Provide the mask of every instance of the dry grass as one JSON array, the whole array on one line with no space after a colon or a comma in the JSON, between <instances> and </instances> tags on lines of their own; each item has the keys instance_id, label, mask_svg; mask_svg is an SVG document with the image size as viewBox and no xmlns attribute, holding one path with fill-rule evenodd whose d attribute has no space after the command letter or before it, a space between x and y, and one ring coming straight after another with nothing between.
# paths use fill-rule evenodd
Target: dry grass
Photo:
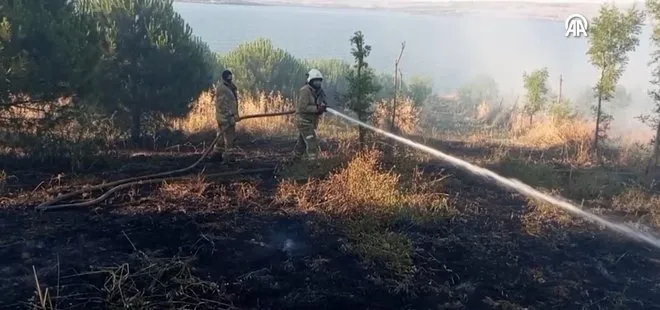
<instances>
[{"instance_id":1,"label":"dry grass","mask_svg":"<svg viewBox=\"0 0 660 310\"><path fill-rule=\"evenodd\" d=\"M171 121L173 128L180 130L187 134L192 134L205 131L215 131L217 127L215 112L214 97L209 93L205 91L193 105L192 109L188 116L182 119L176 119ZM263 93L255 97L241 97L239 104L239 115L245 116L249 115L287 111L293 110L294 107L292 102L279 95L268 95ZM282 117L260 118L246 120L238 124L238 129L249 133L269 136L285 134L293 132L294 128L291 116L280 116Z\"/></svg>"},{"instance_id":2,"label":"dry grass","mask_svg":"<svg viewBox=\"0 0 660 310\"><path fill-rule=\"evenodd\" d=\"M472 141L476 148L496 141L499 146L491 147L486 163L509 161L507 170L513 172L513 177L522 176L524 181L541 186L549 190L556 190L561 186L553 167L545 162L558 161L575 166L589 166L592 158L591 150L593 122L578 117L555 119L546 115L537 115L530 127L527 116L517 113L505 113L502 109L492 108L486 103L481 103L472 116L476 121L486 124L501 117L508 118L508 131L490 125L463 135L459 139ZM327 214L341 214L362 209L372 211L378 208L380 213L400 214L403 209L409 214L419 211L426 202L413 203L413 198L421 191L417 190L405 192L400 188L400 175L390 171L378 171L375 157L367 160L363 154L356 157L343 172L334 173L327 179L314 181L306 186L323 188L323 201L306 196L310 190L298 187L299 208L321 208ZM39 143L39 154L69 154L74 162L102 146L93 146L83 141L93 140L89 143L99 143L99 136L111 141L126 135L115 129L112 119L102 120L75 119L55 126L42 136L43 141ZM169 120L169 126L189 134L216 130L215 109L210 93L203 93L186 118ZM294 136L295 132L292 116L252 119L239 123L239 130L252 135L266 137L279 136ZM648 133L641 134L632 132L620 139L622 144L616 157L609 161L617 164L643 166L647 158L646 148L641 143L648 138ZM278 95L262 94L256 97L244 97L240 103L240 114L245 115L292 110L294 103ZM585 174L577 173L568 180L571 194L575 196L598 196L609 188L602 184L610 179L604 171ZM405 98L400 102L397 112L397 125L404 134L429 134L419 128L420 110L416 109L410 99ZM357 133L353 126L332 117L323 117L318 134L325 138L334 138L343 142L354 140ZM204 186L174 183L161 187L161 193L174 199L204 194ZM543 149L554 148L561 150L541 159L533 158L511 165L510 157L521 156L510 150L520 146ZM61 100L42 112L26 108L8 111L3 117L21 117L28 120L38 119L66 104L68 100ZM384 129L388 127L391 101L384 101L377 104L374 109L373 122ZM6 187L7 179L0 174L0 192ZM349 154L351 146L342 146L337 152ZM27 131L33 134L38 133L37 127L28 127ZM327 167L337 167L336 163L328 163ZM421 201L427 198L416 197Z\"/></svg>"},{"instance_id":3,"label":"dry grass","mask_svg":"<svg viewBox=\"0 0 660 310\"><path fill-rule=\"evenodd\" d=\"M175 182L165 182L159 189L159 194L163 197L167 199L182 199L192 197L202 197L202 196L212 183L205 180L202 174L190 180Z\"/></svg>"},{"instance_id":4,"label":"dry grass","mask_svg":"<svg viewBox=\"0 0 660 310\"><path fill-rule=\"evenodd\" d=\"M595 124L593 120L578 116L566 117L559 120L547 115L536 116L531 126L527 117L521 114L513 114L510 120L510 142L514 145L545 149L558 148L562 149L562 160L573 164L584 165L593 164L593 143ZM606 143L615 150L614 154L602 155L605 162L617 165L641 168L650 156L649 143L653 137L654 131L644 128L636 130L621 132L611 131Z\"/></svg>"},{"instance_id":5,"label":"dry grass","mask_svg":"<svg viewBox=\"0 0 660 310\"><path fill-rule=\"evenodd\" d=\"M458 139L484 145L497 140L505 146L524 146L538 148L564 148L564 160L580 164L590 163L593 125L592 121L576 117L558 119L542 114L536 116L531 127L525 115L499 107L494 103L482 102L471 116L476 125L474 129L460 135ZM113 141L122 141L128 138L127 132L120 130L116 125L116 120L112 118L101 119L96 116L85 117L81 116L68 121L62 122L44 132L40 131L39 126L22 126L18 136L15 128L5 132L5 137L14 137L15 141L27 133L39 137L38 141L29 144L36 150L27 150L13 149L19 152L45 154L67 154L74 158L103 149L112 149ZM215 111L213 99L209 92L204 92L193 105L189 114L185 118L167 120L161 125L157 119L147 119L148 134L158 141L158 130L165 126L188 135L216 130ZM239 130L252 135L266 137L296 135L292 116L281 116L246 120L238 124ZM242 97L239 105L240 115L246 115L293 110L293 102L279 95L262 93L255 97ZM616 139L620 146L618 158L609 158L608 162L626 164L644 162L648 154L639 151L649 138L647 130L643 134L634 131ZM422 110L417 109L409 98L402 98L397 111L397 127L405 134L435 135L439 133L430 133L419 127ZM352 130L353 126L335 118L326 116L322 118L319 130L319 136L348 140L355 138L358 130ZM0 118L18 118L28 122L34 122L68 104L68 100L63 99L40 110L24 107L5 112ZM373 123L382 128L388 128L391 106L391 101L382 101L374 106ZM450 133L444 132L439 134L444 138ZM436 120L442 122L447 120Z\"/></svg>"},{"instance_id":6,"label":"dry grass","mask_svg":"<svg viewBox=\"0 0 660 310\"><path fill-rule=\"evenodd\" d=\"M224 291L217 283L203 280L193 275L191 264L194 258L168 258L164 259L152 258L145 255L135 267L126 264L116 267L104 268L98 272L107 274L104 290L106 294L104 302L106 306L128 309L132 308L147 309L182 308L194 307L199 308L211 307L215 309L237 309L230 304Z\"/></svg>"},{"instance_id":7,"label":"dry grass","mask_svg":"<svg viewBox=\"0 0 660 310\"><path fill-rule=\"evenodd\" d=\"M516 142L543 148L567 145L571 144L586 147L592 142L593 132L595 126L592 122L579 118L571 118L560 120L555 120L546 116L536 117L532 125L530 126L527 119L516 117L512 118L511 123L511 130Z\"/></svg>"},{"instance_id":8,"label":"dry grass","mask_svg":"<svg viewBox=\"0 0 660 310\"><path fill-rule=\"evenodd\" d=\"M636 186L628 189L622 193L612 198L612 207L613 209L638 220L652 225L656 227L660 227L660 194L650 191L646 188Z\"/></svg>"},{"instance_id":9,"label":"dry grass","mask_svg":"<svg viewBox=\"0 0 660 310\"><path fill-rule=\"evenodd\" d=\"M415 168L416 161L389 153L386 161L382 152L371 149L356 154L346 162L346 157L354 154L350 145L343 145L333 151L336 158L324 159L323 167L317 169L318 178L309 178L303 182L284 180L278 186L274 205L254 183L235 183L215 186L201 177L182 182L165 183L155 192L159 202L178 206L193 201L191 208L212 204L206 200L213 195L214 205L250 207L250 211L275 206L290 212L314 213L320 215L341 232L344 250L358 257L370 271L369 279L385 287L392 293L410 293L415 291L414 284L425 272L418 263L420 240L415 239L422 227L451 227L440 223L457 214L454 206L450 204L441 178L433 180ZM222 287L195 277L189 258L155 259L139 253L137 260L95 271L106 279L99 302L119 308L162 309L173 306L181 308L194 303L201 307L232 308ZM521 144L546 147L557 146L567 143L575 146L588 145L590 135L579 130L588 127L577 120L547 123L540 117L538 123L547 125L528 128L518 127L514 140ZM539 236L550 227L561 230L574 223L574 219L562 210L534 201L529 201L529 211L522 218L523 229L529 234ZM659 196L650 194L648 190L640 188L625 192L613 198L614 209L632 216L648 216L657 225ZM515 175L524 176L535 184L558 193L565 185L551 164L518 160L506 167ZM171 122L187 134L215 129L214 109L208 97L205 106L202 99L187 118ZM267 136L293 133L293 127L290 119L283 117L248 121L239 126L244 132ZM259 99L246 99L240 110L243 115L286 110L290 108L289 103L279 97L263 97ZM599 196L603 193L603 180L593 181L594 174L574 177L572 190ZM399 127L406 133L415 133L418 114L412 113L400 119ZM377 109L376 120L380 119L379 126L385 126L386 107L384 103ZM502 160L513 155L506 144L501 144L497 157ZM42 292L36 302L47 309L48 301L54 297ZM321 130L331 134L330 129L340 125L328 118ZM229 220L227 229L236 232L243 229ZM482 141L487 142L490 136L482 133ZM463 197L474 194L461 191Z\"/></svg>"},{"instance_id":10,"label":"dry grass","mask_svg":"<svg viewBox=\"0 0 660 310\"><path fill-rule=\"evenodd\" d=\"M429 135L444 139L449 138L469 142L475 145L498 145L502 148L516 148L525 147L537 149L563 149L564 158L561 159L577 163L587 163L592 159L591 148L593 137L594 125L592 121L578 117L568 117L557 119L545 114L535 116L531 125L528 116L518 111L514 111L509 108L491 106L483 101L473 112L471 118L473 128L463 132L434 132Z\"/></svg>"},{"instance_id":11,"label":"dry grass","mask_svg":"<svg viewBox=\"0 0 660 310\"><path fill-rule=\"evenodd\" d=\"M9 153L21 156L34 155L43 157L52 156L69 156L74 160L102 149L110 149L110 143L126 137L117 127L116 121L113 116L109 117L101 116L87 110L71 106L70 98L63 98L54 102L35 104L26 104L0 111L0 153Z\"/></svg>"},{"instance_id":12,"label":"dry grass","mask_svg":"<svg viewBox=\"0 0 660 310\"><path fill-rule=\"evenodd\" d=\"M403 210L408 211L412 209L428 209L429 211L448 208L445 195L440 193L438 188L423 188L418 184L408 188L403 187L400 181L401 175L391 171L384 170L381 166L382 153L374 149L370 149L357 155L343 168L332 173L325 179L312 180L302 185L291 182L284 182L281 186L277 197L282 201L295 201L297 207L306 211L319 211L325 214L344 216L362 215L373 212L382 215L394 215Z\"/></svg>"},{"instance_id":13,"label":"dry grass","mask_svg":"<svg viewBox=\"0 0 660 310\"><path fill-rule=\"evenodd\" d=\"M196 258L188 257L154 258L137 249L125 233L124 235L135 251L132 256L132 264L124 263L118 266L96 268L92 271L61 277L59 269L59 259L57 265L58 273L57 284L54 288L44 285L40 279L36 268L32 266L35 289L35 294L28 302L31 308L38 310L51 310L60 309L60 301L65 299L69 307L89 307L95 304L118 309L190 309L194 308L215 309L237 309L232 304L223 288L217 283L203 280L194 275L193 264ZM70 296L60 295L63 288L60 282L64 283L74 278L91 278L100 275L106 277L103 287L94 287L95 294L82 299L76 298L80 293ZM79 300L81 304L73 304L71 300Z\"/></svg>"},{"instance_id":14,"label":"dry grass","mask_svg":"<svg viewBox=\"0 0 660 310\"><path fill-rule=\"evenodd\" d=\"M185 118L169 120L171 127L188 135L203 132L214 131L218 128L215 116L215 108L212 96L208 92L204 92L194 104L189 114ZM296 131L293 115L273 117L248 119L238 123L238 130L256 136L268 137L281 136L290 136L295 135ZM239 104L239 114L243 116L288 111L294 110L294 103L280 95L260 93L257 97L241 97ZM346 124L341 121L322 117L319 127L319 135L345 140L354 138L358 132L351 130L351 125Z\"/></svg>"},{"instance_id":15,"label":"dry grass","mask_svg":"<svg viewBox=\"0 0 660 310\"><path fill-rule=\"evenodd\" d=\"M409 98L402 98L397 104L395 123L397 128L404 134L417 134L420 130L419 126L421 110L415 107L414 102ZM391 122L392 100L384 100L375 104L374 113L372 116L374 124L383 129L388 129Z\"/></svg>"},{"instance_id":16,"label":"dry grass","mask_svg":"<svg viewBox=\"0 0 660 310\"><path fill-rule=\"evenodd\" d=\"M584 163L588 162L593 158L591 152L591 147L593 143L593 132L595 125L590 121L580 118L569 118L558 120L542 115L535 118L532 125L530 126L527 118L522 115L517 115L511 119L510 126L512 141L515 145L528 146L539 148L561 148L565 150L564 154L570 154L569 160L576 163Z\"/></svg>"},{"instance_id":17,"label":"dry grass","mask_svg":"<svg viewBox=\"0 0 660 310\"><path fill-rule=\"evenodd\" d=\"M239 309L232 305L224 289L217 283L203 280L194 275L193 266L194 258L156 258L150 257L143 253L138 251L136 261L132 264L125 263L115 267L102 267L97 270L67 277L88 277L98 275L105 275L105 282L103 287L98 287L99 296L88 296L84 302L87 307L93 304L99 304L105 307L120 309L183 309L201 308L208 309ZM58 309L57 304L58 299L65 299L71 296L58 296L60 287L52 288L42 288L36 271L33 266L36 287L35 296L31 302L34 309L45 310L53 310ZM81 306L70 304L68 306Z\"/></svg>"},{"instance_id":18,"label":"dry grass","mask_svg":"<svg viewBox=\"0 0 660 310\"><path fill-rule=\"evenodd\" d=\"M348 239L347 250L354 252L369 266L376 270L380 267L387 271L378 281L382 281L394 292L407 291L416 271L412 261L413 245L405 233L394 230L392 225L399 221L422 225L431 223L446 217L454 211L450 206L446 195L441 191L442 183L431 180L423 180L424 176L413 170L412 181L409 185L402 181L401 175L390 170L385 170L381 165L382 153L373 148L358 154L344 167L337 170L324 179L313 179L301 184L291 181L282 182L275 198L281 205L294 205L298 211L317 213L340 221Z\"/></svg>"},{"instance_id":19,"label":"dry grass","mask_svg":"<svg viewBox=\"0 0 660 310\"><path fill-rule=\"evenodd\" d=\"M660 194L650 189L639 186L625 187L621 185L611 185L605 192L599 183L607 183L607 180L594 181L589 178L590 184L576 184L577 189L555 189L549 192L557 196L562 196L563 192L576 192L590 198L585 205L578 205L582 208L599 215L612 216L619 221L624 221L633 226L637 226L641 230L648 230L648 227L660 228ZM557 231L571 229L582 222L565 210L541 201L529 200L528 209L521 220L524 231L530 235L541 236L551 228ZM596 192L595 188L601 189ZM616 189L610 187L620 187Z\"/></svg>"},{"instance_id":20,"label":"dry grass","mask_svg":"<svg viewBox=\"0 0 660 310\"><path fill-rule=\"evenodd\" d=\"M574 223L575 218L570 214L562 209L539 200L532 200L534 199L530 200L529 199L528 210L522 217L521 221L524 232L529 233L527 234L538 236L542 235L550 226L559 229L565 229ZM549 193L555 195L559 195L557 191Z\"/></svg>"}]
</instances>

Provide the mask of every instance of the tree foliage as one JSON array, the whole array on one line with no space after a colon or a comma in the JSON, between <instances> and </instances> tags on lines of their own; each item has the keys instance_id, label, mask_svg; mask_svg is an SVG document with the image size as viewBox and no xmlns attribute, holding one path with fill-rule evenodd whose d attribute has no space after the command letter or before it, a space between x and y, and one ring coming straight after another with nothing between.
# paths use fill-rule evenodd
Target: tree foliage
<instances>
[{"instance_id":1,"label":"tree foliage","mask_svg":"<svg viewBox=\"0 0 660 310\"><path fill-rule=\"evenodd\" d=\"M378 85L380 85L380 89L374 94L374 100L377 102L383 100L388 100L394 97L395 89L394 82L392 74L384 73L375 73L375 80ZM405 88L402 82L401 89Z\"/></svg>"},{"instance_id":2,"label":"tree foliage","mask_svg":"<svg viewBox=\"0 0 660 310\"><path fill-rule=\"evenodd\" d=\"M192 30L173 8L172 0L86 0L89 12L97 20L103 39L104 54L101 66L104 74L97 78L97 90L95 98L104 110L126 112L131 118L131 134L135 142L139 141L141 133L141 120L145 113L157 113L169 116L183 116L189 111L190 105L212 83L213 69L209 62L212 57L206 44L192 35Z\"/></svg>"},{"instance_id":3,"label":"tree foliage","mask_svg":"<svg viewBox=\"0 0 660 310\"><path fill-rule=\"evenodd\" d=\"M548 112L553 121L561 122L569 119L573 119L577 114L574 104L571 100L564 98L560 98L554 97L551 103L548 107Z\"/></svg>"},{"instance_id":4,"label":"tree foliage","mask_svg":"<svg viewBox=\"0 0 660 310\"><path fill-rule=\"evenodd\" d=\"M596 123L594 146L597 155L600 139L605 137L612 116L604 113L602 103L611 100L615 93L618 81L625 69L629 59L628 54L635 49L639 42L639 36L644 16L643 12L633 6L625 12L621 11L613 4L604 4L600 9L599 15L592 20L588 31L590 47L587 52L591 62L599 71L599 80L594 88L597 104L594 108Z\"/></svg>"},{"instance_id":5,"label":"tree foliage","mask_svg":"<svg viewBox=\"0 0 660 310\"><path fill-rule=\"evenodd\" d=\"M99 35L92 19L82 12L75 2L64 0L34 1L25 0L12 0L0 5L0 69L0 109L18 105L29 102L44 102L88 92L96 75L99 61L102 52L99 45Z\"/></svg>"},{"instance_id":6,"label":"tree foliage","mask_svg":"<svg viewBox=\"0 0 660 310\"><path fill-rule=\"evenodd\" d=\"M254 41L241 44L226 55L220 57L220 62L222 69L229 69L233 72L239 91L255 95L258 91L277 92L287 97L292 98L305 80L304 76L307 70L302 62L283 49L275 47L271 41L267 39L261 38Z\"/></svg>"},{"instance_id":7,"label":"tree foliage","mask_svg":"<svg viewBox=\"0 0 660 310\"><path fill-rule=\"evenodd\" d=\"M653 153L649 165L650 170L655 170L660 159L660 0L647 0L646 5L647 11L654 23L652 28L651 39L652 44L655 49L651 54L651 58L649 65L653 66L651 84L653 85L654 89L649 90L649 94L653 100L655 104L651 114L639 116L641 120L651 127L655 128L655 134L652 141L653 147Z\"/></svg>"},{"instance_id":8,"label":"tree foliage","mask_svg":"<svg viewBox=\"0 0 660 310\"><path fill-rule=\"evenodd\" d=\"M355 62L352 68L348 73L347 78L349 85L346 96L349 101L348 107L356 113L360 121L366 122L371 114L371 106L375 99L375 94L381 89L380 85L376 82L376 76L374 72L368 65L366 59L370 54L371 50L371 46L366 44L364 36L361 31L356 31L350 41L352 46L351 53L353 55ZM364 128L359 126L359 139L362 144L365 138Z\"/></svg>"},{"instance_id":9,"label":"tree foliage","mask_svg":"<svg viewBox=\"0 0 660 310\"><path fill-rule=\"evenodd\" d=\"M459 103L468 109L474 109L480 104L485 101L492 101L498 98L499 94L498 86L495 80L491 76L485 75L479 75L471 80L461 87L458 91Z\"/></svg>"},{"instance_id":10,"label":"tree foliage","mask_svg":"<svg viewBox=\"0 0 660 310\"><path fill-rule=\"evenodd\" d=\"M526 102L524 106L524 110L529 117L530 126L533 122L533 117L544 108L548 98L549 89L547 85L549 76L548 68L541 68L543 69L536 70L530 73L524 72L523 77L524 87L526 91Z\"/></svg>"},{"instance_id":11,"label":"tree foliage","mask_svg":"<svg viewBox=\"0 0 660 310\"><path fill-rule=\"evenodd\" d=\"M424 104L430 97L433 93L433 83L432 79L428 77L418 76L413 76L410 80L407 91L408 95L414 102L416 107L422 107Z\"/></svg>"}]
</instances>

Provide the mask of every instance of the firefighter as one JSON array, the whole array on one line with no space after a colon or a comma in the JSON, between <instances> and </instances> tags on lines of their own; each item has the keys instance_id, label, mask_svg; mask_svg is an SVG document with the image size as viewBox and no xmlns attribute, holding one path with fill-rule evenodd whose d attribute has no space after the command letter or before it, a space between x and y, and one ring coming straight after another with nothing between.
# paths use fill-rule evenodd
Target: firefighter
<instances>
[{"instance_id":1,"label":"firefighter","mask_svg":"<svg viewBox=\"0 0 660 310\"><path fill-rule=\"evenodd\" d=\"M217 135L222 135L222 138L216 143L212 157L212 160L227 162L233 161L236 133L236 124L239 119L238 108L238 101L237 88L233 83L233 73L229 70L223 70L220 81L216 84L215 89L216 120L218 125Z\"/></svg>"},{"instance_id":2,"label":"firefighter","mask_svg":"<svg viewBox=\"0 0 660 310\"><path fill-rule=\"evenodd\" d=\"M320 116L326 111L327 103L322 86L323 77L320 71L316 69L311 69L306 76L307 83L299 90L296 106L295 121L298 132L297 142L294 151L294 158L298 159L306 155L309 160L314 160L318 159L319 153L318 139L316 133Z\"/></svg>"}]
</instances>

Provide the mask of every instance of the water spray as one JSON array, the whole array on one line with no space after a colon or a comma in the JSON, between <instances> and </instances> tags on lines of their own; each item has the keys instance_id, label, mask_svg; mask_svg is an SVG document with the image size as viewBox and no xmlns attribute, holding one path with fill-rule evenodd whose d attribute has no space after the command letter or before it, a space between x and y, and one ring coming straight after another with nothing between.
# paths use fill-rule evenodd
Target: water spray
<instances>
[{"instance_id":1,"label":"water spray","mask_svg":"<svg viewBox=\"0 0 660 310\"><path fill-rule=\"evenodd\" d=\"M550 203L587 220L598 223L609 229L622 234L632 239L642 241L660 250L660 239L622 224L609 221L597 215L584 210L573 203L564 198L552 196L541 192L528 185L517 180L504 177L492 171L469 163L465 161L432 148L388 132L352 118L330 107L326 111L351 123L358 125L419 150L439 158L480 177L489 177L497 183L502 186L516 191L527 196Z\"/></svg>"}]
</instances>

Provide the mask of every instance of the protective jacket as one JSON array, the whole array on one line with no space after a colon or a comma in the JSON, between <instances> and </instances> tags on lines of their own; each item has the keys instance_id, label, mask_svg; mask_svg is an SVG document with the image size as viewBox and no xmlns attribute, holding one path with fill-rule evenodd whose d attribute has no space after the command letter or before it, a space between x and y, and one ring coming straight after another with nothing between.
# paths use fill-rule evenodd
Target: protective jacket
<instances>
[{"instance_id":1,"label":"protective jacket","mask_svg":"<svg viewBox=\"0 0 660 310\"><path fill-rule=\"evenodd\" d=\"M318 121L320 117L319 108L320 104L327 104L324 92L321 88L317 89L308 84L306 84L300 89L296 106L296 124L298 128L309 128L316 129L318 125Z\"/></svg>"},{"instance_id":2,"label":"protective jacket","mask_svg":"<svg viewBox=\"0 0 660 310\"><path fill-rule=\"evenodd\" d=\"M223 80L216 88L216 96L215 100L216 108L216 119L219 125L230 125L235 124L238 117L238 103L237 88L233 83L229 83Z\"/></svg>"}]
</instances>

